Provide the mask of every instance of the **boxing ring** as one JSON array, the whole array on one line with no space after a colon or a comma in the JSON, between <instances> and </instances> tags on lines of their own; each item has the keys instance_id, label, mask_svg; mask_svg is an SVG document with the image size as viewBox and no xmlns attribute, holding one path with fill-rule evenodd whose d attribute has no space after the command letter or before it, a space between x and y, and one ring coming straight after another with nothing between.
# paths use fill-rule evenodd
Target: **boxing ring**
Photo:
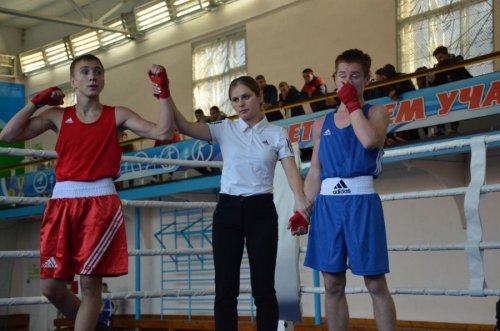
<instances>
[{"instance_id":1,"label":"boxing ring","mask_svg":"<svg viewBox=\"0 0 500 331\"><path fill-rule=\"evenodd\" d=\"M470 155L469 168L470 177L468 185L451 188L380 194L384 204L397 201L421 199L434 199L446 197L463 197L463 217L461 225L465 235L463 242L443 243L389 244L389 250L391 255L423 252L463 252L467 267L467 274L462 276L468 278L468 286L463 288L441 288L430 285L421 287L391 287L392 281L388 281L391 293L395 295L412 296L460 296L477 297L500 296L500 288L488 288L485 270L484 252L500 249L500 241L484 241L480 204L482 197L488 193L500 192L500 184L486 184L488 150L500 147L500 133L495 132L490 134L482 134L436 142L387 149L383 159L385 164L402 163L412 160L454 154ZM303 308L301 302L308 296L313 296L315 321L319 324L321 317L321 306L320 297L324 292L318 273L305 270L301 263L306 249L303 245L304 238L293 237L286 228L287 222L292 213L293 199L279 164L275 181L275 199L279 213L280 239L276 275L276 286L280 310L280 321L301 321ZM136 318L140 318L140 300L162 298L201 297L210 297L214 295L214 287L196 287L189 289L155 290L140 291L140 280L134 291L113 292L104 296L114 300L135 300L136 308ZM139 239L134 250L129 250L129 256L136 258L135 271L129 270L139 281L141 276L140 257L169 257L211 255L211 247L191 247L171 249L140 249L140 240L137 233L140 229L136 228L135 238ZM163 208L179 210L197 208L212 210L215 206L215 202L132 200L122 199L123 207L133 207L137 213L139 209L153 209ZM221 163L212 161L193 161L124 156L121 161L170 165L221 167ZM45 304L49 301L42 296L0 298L0 306L16 306ZM45 203L48 198L42 197L16 197L0 196L0 204L21 205L40 205ZM0 154L27 156L35 156L41 158L56 157L55 152L51 151L0 148ZM39 257L39 251L0 251L0 259L33 259ZM364 286L349 287L349 279L346 293L350 295L368 293ZM252 289L244 284L240 289L240 293L249 295ZM386 216L386 226L389 231L391 220ZM308 286L307 282L312 282L312 286ZM304 277L310 278L305 282Z\"/></svg>"}]
</instances>

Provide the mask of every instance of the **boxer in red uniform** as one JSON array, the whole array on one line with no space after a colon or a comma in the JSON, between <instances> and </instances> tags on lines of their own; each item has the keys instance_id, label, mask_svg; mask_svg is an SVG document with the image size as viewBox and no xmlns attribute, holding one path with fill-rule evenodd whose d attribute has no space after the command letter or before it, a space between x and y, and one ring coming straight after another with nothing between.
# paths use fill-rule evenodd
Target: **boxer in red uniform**
<instances>
[{"instance_id":1,"label":"boxer in red uniform","mask_svg":"<svg viewBox=\"0 0 500 331\"><path fill-rule=\"evenodd\" d=\"M171 139L173 133L171 103L167 77L164 68L155 68L155 73L149 72L150 79L159 89L160 114L158 124L147 121L128 108L119 106L113 107L101 104L99 96L104 87L104 69L100 60L95 56L88 54L75 58L70 67L70 81L76 95L76 105L62 108L64 94L58 87L52 87L39 93L8 122L0 134L0 140L11 142L27 140L35 137L48 130L54 130L58 135L56 147L58 158L55 168L56 182L52 196L46 207L41 228L40 252L41 262L41 292L68 318L75 320L75 330L94 330L102 307L102 277L122 276L128 272L128 254L121 202L116 193L113 181L119 175L121 152L118 140L119 133L128 128L139 136L157 140ZM76 274L80 275L81 300L66 288L66 283ZM39 107L53 106L38 114L34 115Z\"/></svg>"}]
</instances>

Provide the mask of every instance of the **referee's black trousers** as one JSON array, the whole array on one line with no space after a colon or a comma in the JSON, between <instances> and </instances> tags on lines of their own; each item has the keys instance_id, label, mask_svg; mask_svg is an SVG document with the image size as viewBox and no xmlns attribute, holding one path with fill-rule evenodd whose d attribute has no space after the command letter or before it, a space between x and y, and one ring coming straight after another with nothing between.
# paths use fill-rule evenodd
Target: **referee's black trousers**
<instances>
[{"instance_id":1,"label":"referee's black trousers","mask_svg":"<svg viewBox=\"0 0 500 331\"><path fill-rule=\"evenodd\" d=\"M274 283L278 237L278 218L272 194L266 194L244 197L221 194L213 218L213 230L212 234L216 293L214 309L216 331L236 331L238 322L237 305L237 298L239 294L240 276L240 268L245 241L249 260L252 292L257 310L257 330L262 331L276 331L278 324L278 307Z\"/></svg>"}]
</instances>

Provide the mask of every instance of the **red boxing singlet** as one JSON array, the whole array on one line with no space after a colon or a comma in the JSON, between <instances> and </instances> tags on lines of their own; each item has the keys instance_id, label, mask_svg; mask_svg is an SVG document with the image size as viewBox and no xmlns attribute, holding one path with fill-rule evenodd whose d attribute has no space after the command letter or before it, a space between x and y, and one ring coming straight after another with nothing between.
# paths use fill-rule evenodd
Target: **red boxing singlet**
<instances>
[{"instance_id":1,"label":"red boxing singlet","mask_svg":"<svg viewBox=\"0 0 500 331\"><path fill-rule=\"evenodd\" d=\"M116 125L115 108L108 106L103 106L101 115L94 123L84 123L80 121L77 115L75 106L65 108L60 130L55 148L58 155L58 159L55 168L56 179L58 182L65 181L93 181L107 177L116 178L119 176L121 156L121 151L118 140Z\"/></svg>"}]
</instances>

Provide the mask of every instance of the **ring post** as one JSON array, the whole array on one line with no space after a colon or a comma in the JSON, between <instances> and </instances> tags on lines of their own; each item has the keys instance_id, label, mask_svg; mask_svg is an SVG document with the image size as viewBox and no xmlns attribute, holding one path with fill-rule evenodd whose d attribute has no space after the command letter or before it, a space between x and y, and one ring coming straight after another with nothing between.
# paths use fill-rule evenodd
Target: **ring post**
<instances>
[{"instance_id":1,"label":"ring post","mask_svg":"<svg viewBox=\"0 0 500 331\"><path fill-rule=\"evenodd\" d=\"M141 221L140 212L140 208L136 207L135 210L135 247L138 251L140 248L140 227ZM135 290L140 292L141 288L141 271L140 264L141 260L139 254L135 258L135 275L136 273L135 282ZM141 303L140 299L135 299L135 319L138 320L140 319L141 311L140 303Z\"/></svg>"}]
</instances>

